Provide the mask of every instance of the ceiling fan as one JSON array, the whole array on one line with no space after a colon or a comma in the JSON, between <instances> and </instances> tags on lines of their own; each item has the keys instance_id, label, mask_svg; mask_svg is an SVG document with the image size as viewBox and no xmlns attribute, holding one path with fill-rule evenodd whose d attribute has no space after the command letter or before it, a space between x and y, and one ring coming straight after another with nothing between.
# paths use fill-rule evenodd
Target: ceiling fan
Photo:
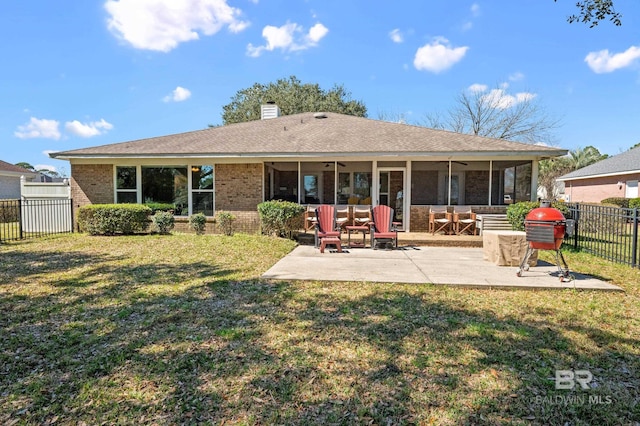
<instances>
[{"instance_id":1,"label":"ceiling fan","mask_svg":"<svg viewBox=\"0 0 640 426\"><path fill-rule=\"evenodd\" d=\"M341 162L337 162L338 166L342 167L346 167L346 165L345 164ZM328 167L334 163L332 162L325 162L325 167Z\"/></svg>"},{"instance_id":2,"label":"ceiling fan","mask_svg":"<svg viewBox=\"0 0 640 426\"><path fill-rule=\"evenodd\" d=\"M451 163L456 163L467 167L468 163L460 161L451 160ZM438 161L438 163L449 163L449 161Z\"/></svg>"}]
</instances>

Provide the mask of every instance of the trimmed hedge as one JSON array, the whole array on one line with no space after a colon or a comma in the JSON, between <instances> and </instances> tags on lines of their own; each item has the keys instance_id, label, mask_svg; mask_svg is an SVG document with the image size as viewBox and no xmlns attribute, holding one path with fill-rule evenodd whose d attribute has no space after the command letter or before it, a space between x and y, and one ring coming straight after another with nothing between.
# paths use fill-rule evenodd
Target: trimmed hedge
<instances>
[{"instance_id":1,"label":"trimmed hedge","mask_svg":"<svg viewBox=\"0 0 640 426\"><path fill-rule=\"evenodd\" d=\"M189 227L195 231L197 235L203 235L206 230L206 220L207 222L206 216L202 213L197 213L191 215L188 220L189 222Z\"/></svg>"},{"instance_id":2,"label":"trimmed hedge","mask_svg":"<svg viewBox=\"0 0 640 426\"><path fill-rule=\"evenodd\" d=\"M601 200L601 204L606 204L618 206L618 207L629 208L629 199L621 197L612 197Z\"/></svg>"},{"instance_id":3,"label":"trimmed hedge","mask_svg":"<svg viewBox=\"0 0 640 426\"><path fill-rule=\"evenodd\" d=\"M7 200L2 202L0 205L0 223L6 223L17 222L19 217L19 206L18 201L14 200Z\"/></svg>"},{"instance_id":4,"label":"trimmed hedge","mask_svg":"<svg viewBox=\"0 0 640 426\"><path fill-rule=\"evenodd\" d=\"M261 229L264 234L291 238L293 231L301 228L305 207L299 204L293 202L277 200L268 201L258 204L257 208L260 217Z\"/></svg>"},{"instance_id":5,"label":"trimmed hedge","mask_svg":"<svg viewBox=\"0 0 640 426\"><path fill-rule=\"evenodd\" d=\"M216 215L216 220L223 232L227 236L232 236L234 233L234 227L233 223L236 221L236 217L232 213L223 211L219 211Z\"/></svg>"},{"instance_id":6,"label":"trimmed hedge","mask_svg":"<svg viewBox=\"0 0 640 426\"><path fill-rule=\"evenodd\" d=\"M175 225L175 220L174 216L171 212L165 211L157 211L152 217L152 221L155 229L157 233L164 234L169 234Z\"/></svg>"},{"instance_id":7,"label":"trimmed hedge","mask_svg":"<svg viewBox=\"0 0 640 426\"><path fill-rule=\"evenodd\" d=\"M175 208L174 204L168 203L148 202L150 203L144 203L145 206L149 207L152 211L151 215L155 215L158 212L169 212L173 213L175 209Z\"/></svg>"},{"instance_id":8,"label":"trimmed hedge","mask_svg":"<svg viewBox=\"0 0 640 426\"><path fill-rule=\"evenodd\" d=\"M78 224L82 232L86 232L93 235L133 234L137 232L144 232L148 229L150 222L151 209L146 206L138 204L93 204L80 207L78 211Z\"/></svg>"},{"instance_id":9,"label":"trimmed hedge","mask_svg":"<svg viewBox=\"0 0 640 426\"><path fill-rule=\"evenodd\" d=\"M524 222L527 215L534 209L540 207L540 202L536 201L528 201L526 202L520 202L509 205L506 212L507 214L507 219L514 230L521 231L525 230ZM568 217L570 212L567 206L562 202L554 201L550 206L561 211L565 217Z\"/></svg>"},{"instance_id":10,"label":"trimmed hedge","mask_svg":"<svg viewBox=\"0 0 640 426\"><path fill-rule=\"evenodd\" d=\"M640 210L640 198L634 198L629 200L629 208L639 208Z\"/></svg>"}]
</instances>

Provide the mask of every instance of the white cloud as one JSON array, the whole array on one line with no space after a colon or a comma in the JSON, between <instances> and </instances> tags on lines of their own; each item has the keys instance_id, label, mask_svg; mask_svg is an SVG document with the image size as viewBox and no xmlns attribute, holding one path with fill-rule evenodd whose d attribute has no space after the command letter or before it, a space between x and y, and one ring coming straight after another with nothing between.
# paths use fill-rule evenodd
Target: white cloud
<instances>
[{"instance_id":1,"label":"white cloud","mask_svg":"<svg viewBox=\"0 0 640 426\"><path fill-rule=\"evenodd\" d=\"M607 49L596 52L591 52L585 57L585 61L594 73L609 73L619 69L627 67L633 64L640 56L640 47L636 46L632 46L622 53L611 54Z\"/></svg>"},{"instance_id":2,"label":"white cloud","mask_svg":"<svg viewBox=\"0 0 640 426\"><path fill-rule=\"evenodd\" d=\"M311 27L308 34L306 38L308 46L315 46L327 34L329 30L325 26L320 23L318 23Z\"/></svg>"},{"instance_id":3,"label":"white cloud","mask_svg":"<svg viewBox=\"0 0 640 426\"><path fill-rule=\"evenodd\" d=\"M103 119L99 120L101 121L96 122L82 123L76 120L69 122L65 122L65 130L70 133L80 137L87 138L100 135L105 133L113 128L113 125L107 122Z\"/></svg>"},{"instance_id":4,"label":"white cloud","mask_svg":"<svg viewBox=\"0 0 640 426\"><path fill-rule=\"evenodd\" d=\"M471 6L470 10L473 16L476 17L480 15L480 5L476 3L475 3Z\"/></svg>"},{"instance_id":5,"label":"white cloud","mask_svg":"<svg viewBox=\"0 0 640 426\"><path fill-rule=\"evenodd\" d=\"M59 129L59 122L55 120L42 119L38 119L34 117L31 117L29 123L18 127L18 130L14 132L15 136L21 139L42 138L59 140L61 136Z\"/></svg>"},{"instance_id":6,"label":"white cloud","mask_svg":"<svg viewBox=\"0 0 640 426\"><path fill-rule=\"evenodd\" d=\"M171 94L164 97L163 100L165 102L181 102L186 100L191 97L191 93L189 90L179 86L174 90L173 90Z\"/></svg>"},{"instance_id":7,"label":"white cloud","mask_svg":"<svg viewBox=\"0 0 640 426\"><path fill-rule=\"evenodd\" d=\"M519 72L516 72L512 74L507 78L511 81L519 81L523 80L525 76L523 73Z\"/></svg>"},{"instance_id":8,"label":"white cloud","mask_svg":"<svg viewBox=\"0 0 640 426\"><path fill-rule=\"evenodd\" d=\"M270 26L265 26L262 32L262 36L266 41L266 45L258 46L254 46L250 43L247 47L247 55L254 57L258 57L265 51L272 51L276 49L280 49L285 52L304 50L316 46L321 39L325 37L329 30L321 23L314 24L305 35L303 27L295 23L288 23L280 27Z\"/></svg>"},{"instance_id":9,"label":"white cloud","mask_svg":"<svg viewBox=\"0 0 640 426\"><path fill-rule=\"evenodd\" d=\"M527 92L521 92L514 95L509 94L505 91L508 87L508 83L502 83L499 88L493 89L481 97L483 100L487 102L491 107L499 109L507 109L520 103L530 101L538 95ZM487 89L487 85L475 84L469 87L469 90L475 93L484 93Z\"/></svg>"},{"instance_id":10,"label":"white cloud","mask_svg":"<svg viewBox=\"0 0 640 426\"><path fill-rule=\"evenodd\" d=\"M469 48L468 46L460 47L451 47L447 39L441 37L428 44L418 49L414 58L414 65L416 69L429 71L434 73L438 73L448 69L463 58Z\"/></svg>"},{"instance_id":11,"label":"white cloud","mask_svg":"<svg viewBox=\"0 0 640 426\"><path fill-rule=\"evenodd\" d=\"M473 84L467 89L470 91L474 93L481 92L485 92L488 88L488 86L486 85L475 83L477 84Z\"/></svg>"},{"instance_id":12,"label":"white cloud","mask_svg":"<svg viewBox=\"0 0 640 426\"><path fill-rule=\"evenodd\" d=\"M393 29L393 30L389 32L389 36L394 43L401 43L404 41L404 37L400 30L398 29Z\"/></svg>"},{"instance_id":13,"label":"white cloud","mask_svg":"<svg viewBox=\"0 0 640 426\"><path fill-rule=\"evenodd\" d=\"M241 10L228 5L226 0L106 0L105 8L109 14L108 27L113 34L131 44L134 48L166 52L170 51L183 42L199 39L200 35L211 36L227 26L230 31L235 33L244 30L250 23L240 20Z\"/></svg>"}]
</instances>

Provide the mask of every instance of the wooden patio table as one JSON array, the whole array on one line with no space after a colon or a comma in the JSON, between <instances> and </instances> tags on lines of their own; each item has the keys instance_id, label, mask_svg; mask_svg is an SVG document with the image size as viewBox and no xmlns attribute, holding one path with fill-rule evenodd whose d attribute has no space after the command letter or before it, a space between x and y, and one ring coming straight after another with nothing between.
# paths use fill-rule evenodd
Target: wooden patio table
<instances>
[{"instance_id":1,"label":"wooden patio table","mask_svg":"<svg viewBox=\"0 0 640 426\"><path fill-rule=\"evenodd\" d=\"M370 230L369 226L361 225L349 225L345 227L348 234L348 242L347 246L350 248L355 247L362 247L360 248L366 247L366 235ZM351 242L351 236L352 232L362 232L362 242Z\"/></svg>"}]
</instances>

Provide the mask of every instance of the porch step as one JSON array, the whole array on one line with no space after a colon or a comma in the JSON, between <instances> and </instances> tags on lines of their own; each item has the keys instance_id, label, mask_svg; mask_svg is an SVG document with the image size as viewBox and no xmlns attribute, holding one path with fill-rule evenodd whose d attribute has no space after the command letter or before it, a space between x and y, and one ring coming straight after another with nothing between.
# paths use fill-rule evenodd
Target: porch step
<instances>
[{"instance_id":1,"label":"porch step","mask_svg":"<svg viewBox=\"0 0 640 426\"><path fill-rule=\"evenodd\" d=\"M506 214L483 214L481 215L477 215L478 227L481 235L483 230L512 230L512 225L508 222Z\"/></svg>"}]
</instances>

